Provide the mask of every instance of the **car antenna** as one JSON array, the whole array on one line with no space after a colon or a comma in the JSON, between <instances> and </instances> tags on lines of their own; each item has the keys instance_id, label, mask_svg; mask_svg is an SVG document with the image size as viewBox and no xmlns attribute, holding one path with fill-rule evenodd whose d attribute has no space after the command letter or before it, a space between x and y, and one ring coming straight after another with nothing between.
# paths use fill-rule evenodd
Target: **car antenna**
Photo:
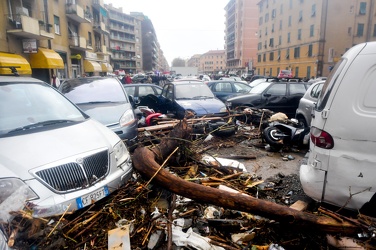
<instances>
[{"instance_id":1,"label":"car antenna","mask_svg":"<svg viewBox=\"0 0 376 250\"><path fill-rule=\"evenodd\" d=\"M0 68L9 68L14 76L20 76L16 68L20 68L20 66L0 66Z\"/></svg>"}]
</instances>

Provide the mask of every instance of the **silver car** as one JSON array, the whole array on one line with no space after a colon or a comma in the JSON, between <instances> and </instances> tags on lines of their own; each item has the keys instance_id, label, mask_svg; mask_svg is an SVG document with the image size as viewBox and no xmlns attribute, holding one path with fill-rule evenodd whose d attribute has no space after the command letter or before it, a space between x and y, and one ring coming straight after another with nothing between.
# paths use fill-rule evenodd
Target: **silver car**
<instances>
[{"instance_id":1,"label":"silver car","mask_svg":"<svg viewBox=\"0 0 376 250\"><path fill-rule=\"evenodd\" d=\"M311 116L312 110L314 107L321 92L323 85L325 82L325 80L321 80L323 81L313 82L307 90L303 97L300 99L298 108L297 108L295 117L299 122L299 123L305 127L310 126L311 122Z\"/></svg>"},{"instance_id":2,"label":"silver car","mask_svg":"<svg viewBox=\"0 0 376 250\"><path fill-rule=\"evenodd\" d=\"M62 214L66 211L74 211L85 207L107 196L125 183L131 176L133 170L130 155L124 142L112 131L97 121L92 119L51 86L37 79L26 77L0 76L0 206L15 209L12 199L19 194L18 198L26 201L34 217L43 217Z\"/></svg>"}]
</instances>

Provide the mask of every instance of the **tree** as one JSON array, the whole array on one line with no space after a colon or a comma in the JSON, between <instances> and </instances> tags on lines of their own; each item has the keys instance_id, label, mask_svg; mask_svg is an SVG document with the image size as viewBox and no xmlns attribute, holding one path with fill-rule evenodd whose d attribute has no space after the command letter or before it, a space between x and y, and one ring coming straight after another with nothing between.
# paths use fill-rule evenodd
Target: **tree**
<instances>
[{"instance_id":1,"label":"tree","mask_svg":"<svg viewBox=\"0 0 376 250\"><path fill-rule=\"evenodd\" d=\"M173 59L172 63L172 67L185 67L185 60L181 58L176 58L174 59Z\"/></svg>"}]
</instances>

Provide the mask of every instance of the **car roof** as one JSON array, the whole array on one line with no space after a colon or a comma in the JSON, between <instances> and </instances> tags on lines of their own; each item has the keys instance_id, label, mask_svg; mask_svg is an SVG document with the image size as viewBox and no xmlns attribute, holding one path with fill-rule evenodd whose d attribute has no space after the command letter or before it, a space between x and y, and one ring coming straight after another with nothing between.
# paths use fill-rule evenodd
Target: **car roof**
<instances>
[{"instance_id":1,"label":"car roof","mask_svg":"<svg viewBox=\"0 0 376 250\"><path fill-rule=\"evenodd\" d=\"M0 82L42 82L44 81L31 77L14 76L0 76Z\"/></svg>"}]
</instances>

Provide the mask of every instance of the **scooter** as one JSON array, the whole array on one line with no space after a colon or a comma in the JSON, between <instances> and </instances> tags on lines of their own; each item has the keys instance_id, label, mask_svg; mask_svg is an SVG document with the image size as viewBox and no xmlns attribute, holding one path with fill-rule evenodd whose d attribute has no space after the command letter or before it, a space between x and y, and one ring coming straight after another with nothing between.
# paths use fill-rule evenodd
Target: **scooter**
<instances>
[{"instance_id":1,"label":"scooter","mask_svg":"<svg viewBox=\"0 0 376 250\"><path fill-rule=\"evenodd\" d=\"M293 147L300 148L306 147L309 145L310 127L301 127L297 119L289 119L286 123L277 121L270 122L267 127L263 129L262 136L266 143L268 143L270 147L270 151L279 152L283 147L287 147L291 148Z\"/></svg>"}]
</instances>

